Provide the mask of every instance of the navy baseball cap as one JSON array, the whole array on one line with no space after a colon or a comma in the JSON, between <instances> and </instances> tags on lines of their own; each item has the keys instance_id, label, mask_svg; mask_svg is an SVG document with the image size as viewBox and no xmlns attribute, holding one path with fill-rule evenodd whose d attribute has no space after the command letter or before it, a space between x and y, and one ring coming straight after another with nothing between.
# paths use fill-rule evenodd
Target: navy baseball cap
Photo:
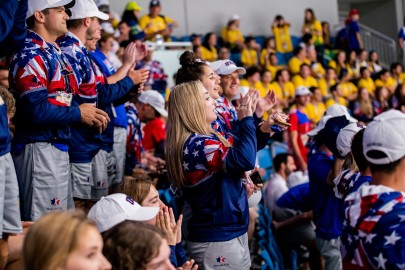
<instances>
[{"instance_id":1,"label":"navy baseball cap","mask_svg":"<svg viewBox=\"0 0 405 270\"><path fill-rule=\"evenodd\" d=\"M348 119L344 116L337 116L339 117L335 117L329 118L325 124L325 127L316 135L318 140L319 140L324 144L325 144L330 151L337 157L343 158L343 157L339 152L337 148L336 140L340 131L350 123Z\"/></svg>"},{"instance_id":2,"label":"navy baseball cap","mask_svg":"<svg viewBox=\"0 0 405 270\"><path fill-rule=\"evenodd\" d=\"M161 6L160 5L160 1L158 0L152 0L150 3L149 7Z\"/></svg>"}]
</instances>

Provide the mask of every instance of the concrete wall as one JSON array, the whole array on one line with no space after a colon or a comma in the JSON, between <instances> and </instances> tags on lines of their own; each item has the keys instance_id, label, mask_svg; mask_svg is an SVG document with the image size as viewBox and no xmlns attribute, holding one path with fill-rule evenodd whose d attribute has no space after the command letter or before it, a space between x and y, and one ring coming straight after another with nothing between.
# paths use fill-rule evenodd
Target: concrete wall
<instances>
[{"instance_id":1,"label":"concrete wall","mask_svg":"<svg viewBox=\"0 0 405 270\"><path fill-rule=\"evenodd\" d=\"M292 25L291 31L293 35L300 36L304 13L305 8L309 7L313 8L318 19L322 21L327 20L332 25L338 24L338 9L337 0L161 0L162 8L162 13L178 21L179 26L174 32L174 36L181 36L188 35L192 33L205 33L211 31L219 32L222 27L227 23L229 17L233 14L238 14L241 18L241 30L244 35L252 34L255 35L271 35L270 26L276 14L282 14ZM110 0L112 9L121 14L128 0ZM140 15L148 13L149 0L138 0L138 4L144 8Z\"/></svg>"}]
</instances>

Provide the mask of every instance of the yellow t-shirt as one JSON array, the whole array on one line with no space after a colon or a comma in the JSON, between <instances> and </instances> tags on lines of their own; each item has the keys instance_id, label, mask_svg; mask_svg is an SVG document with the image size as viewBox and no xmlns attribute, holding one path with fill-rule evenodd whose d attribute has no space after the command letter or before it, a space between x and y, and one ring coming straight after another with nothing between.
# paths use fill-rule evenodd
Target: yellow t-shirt
<instances>
[{"instance_id":1,"label":"yellow t-shirt","mask_svg":"<svg viewBox=\"0 0 405 270\"><path fill-rule=\"evenodd\" d=\"M328 99L325 103L326 108L328 108L333 105L337 103L336 102L333 98L329 98L331 99ZM339 99L339 104L344 105L342 106L347 106L347 102L345 98L341 97Z\"/></svg>"},{"instance_id":2,"label":"yellow t-shirt","mask_svg":"<svg viewBox=\"0 0 405 270\"><path fill-rule=\"evenodd\" d=\"M243 49L241 55L241 59L242 65L246 67L250 67L258 64L258 58L256 50L252 49Z\"/></svg>"},{"instance_id":3,"label":"yellow t-shirt","mask_svg":"<svg viewBox=\"0 0 405 270\"><path fill-rule=\"evenodd\" d=\"M274 53L275 51L271 49L262 49L262 50L260 54L260 64L264 66L265 64L266 66L266 55L269 55L270 53Z\"/></svg>"},{"instance_id":4,"label":"yellow t-shirt","mask_svg":"<svg viewBox=\"0 0 405 270\"><path fill-rule=\"evenodd\" d=\"M212 62L217 60L218 56L217 49L215 47L211 50L210 50L203 46L201 46L202 60Z\"/></svg>"},{"instance_id":5,"label":"yellow t-shirt","mask_svg":"<svg viewBox=\"0 0 405 270\"><path fill-rule=\"evenodd\" d=\"M329 92L330 87L337 83L335 82L337 81L333 80L329 82L328 82L327 82L324 78L320 79L318 81L319 88L321 92L323 97L327 97L330 96L330 90Z\"/></svg>"},{"instance_id":6,"label":"yellow t-shirt","mask_svg":"<svg viewBox=\"0 0 405 270\"><path fill-rule=\"evenodd\" d=\"M221 35L222 39L226 42L233 44L237 41L244 42L244 38L240 30L239 29L231 30L230 30L226 27L224 28L223 29Z\"/></svg>"},{"instance_id":7,"label":"yellow t-shirt","mask_svg":"<svg viewBox=\"0 0 405 270\"><path fill-rule=\"evenodd\" d=\"M166 27L166 23L165 19L160 16L158 16L154 18L152 18L148 15L143 15L145 16L142 16L139 22L139 26L144 30L145 34L151 34L158 31L164 30ZM151 40L153 41L156 39L152 38Z\"/></svg>"},{"instance_id":8,"label":"yellow t-shirt","mask_svg":"<svg viewBox=\"0 0 405 270\"><path fill-rule=\"evenodd\" d=\"M322 78L325 74L326 73L324 68L323 67L320 63L316 62L311 65L311 70L313 74L315 74L320 77L322 76Z\"/></svg>"},{"instance_id":9,"label":"yellow t-shirt","mask_svg":"<svg viewBox=\"0 0 405 270\"><path fill-rule=\"evenodd\" d=\"M242 79L241 81L240 79L240 86L244 86L255 89L259 90L260 96L263 97L267 94L269 90L264 88L263 83L262 85L261 81L256 82L254 85L250 85L248 81L246 79Z\"/></svg>"},{"instance_id":10,"label":"yellow t-shirt","mask_svg":"<svg viewBox=\"0 0 405 270\"><path fill-rule=\"evenodd\" d=\"M289 70L292 74L296 74L299 73L301 64L303 64L303 61L300 60L295 56L291 58L288 63Z\"/></svg>"},{"instance_id":11,"label":"yellow t-shirt","mask_svg":"<svg viewBox=\"0 0 405 270\"><path fill-rule=\"evenodd\" d=\"M391 77L389 77L385 83L379 79L378 78L375 82L375 86L378 87L384 87L389 88L396 87L397 83L396 80Z\"/></svg>"},{"instance_id":12,"label":"yellow t-shirt","mask_svg":"<svg viewBox=\"0 0 405 270\"><path fill-rule=\"evenodd\" d=\"M358 90L358 88L351 82L346 82L344 83L340 83L340 84L342 88L343 96L347 98L354 94L357 94Z\"/></svg>"},{"instance_id":13,"label":"yellow t-shirt","mask_svg":"<svg viewBox=\"0 0 405 270\"><path fill-rule=\"evenodd\" d=\"M397 79L396 82L397 80L397 84L401 84L405 83L405 73L401 73Z\"/></svg>"},{"instance_id":14,"label":"yellow t-shirt","mask_svg":"<svg viewBox=\"0 0 405 270\"><path fill-rule=\"evenodd\" d=\"M333 67L331 68L335 69L337 76L339 76L341 70L341 66L338 66L336 62L333 60L328 63L328 67ZM351 69L349 64L347 64L346 63L345 68L348 72L348 74L351 76L349 77L353 77L354 74L353 73L352 69Z\"/></svg>"},{"instance_id":15,"label":"yellow t-shirt","mask_svg":"<svg viewBox=\"0 0 405 270\"><path fill-rule=\"evenodd\" d=\"M307 104L307 105L305 108L306 113L309 119L314 123L318 123L322 117L323 117L326 110L326 107L324 103L322 102L316 103L318 104L314 104L311 102Z\"/></svg>"},{"instance_id":16,"label":"yellow t-shirt","mask_svg":"<svg viewBox=\"0 0 405 270\"><path fill-rule=\"evenodd\" d=\"M372 78L368 78L367 80L363 78L359 80L358 84L358 88L361 89L366 88L367 90L370 94L374 94L376 86Z\"/></svg>"},{"instance_id":17,"label":"yellow t-shirt","mask_svg":"<svg viewBox=\"0 0 405 270\"><path fill-rule=\"evenodd\" d=\"M318 87L318 84L314 77L310 76L304 79L301 75L295 75L292 80L293 83L296 89L299 86L305 86L309 88L312 87Z\"/></svg>"},{"instance_id":18,"label":"yellow t-shirt","mask_svg":"<svg viewBox=\"0 0 405 270\"><path fill-rule=\"evenodd\" d=\"M322 25L321 25L320 21L316 20L315 21L309 24L305 24L305 27L309 28L311 31L312 36L313 34L314 44L315 45L322 45L323 43L322 29ZM321 34L314 34L315 31L319 33Z\"/></svg>"},{"instance_id":19,"label":"yellow t-shirt","mask_svg":"<svg viewBox=\"0 0 405 270\"><path fill-rule=\"evenodd\" d=\"M276 51L281 53L285 53L292 52L293 50L292 42L291 40L291 36L289 32L289 28L291 28L287 25L282 26L284 27L272 27L272 30L275 37L276 47Z\"/></svg>"},{"instance_id":20,"label":"yellow t-shirt","mask_svg":"<svg viewBox=\"0 0 405 270\"><path fill-rule=\"evenodd\" d=\"M274 91L278 99L282 100L286 100L291 97L294 97L295 95L295 89L294 85L290 82L287 82L285 83L283 89L278 82L274 82L270 84L270 89Z\"/></svg>"},{"instance_id":21,"label":"yellow t-shirt","mask_svg":"<svg viewBox=\"0 0 405 270\"><path fill-rule=\"evenodd\" d=\"M272 76L272 78L275 78L276 74L278 70L282 69L282 66L276 66L270 65L266 65L266 69L271 72Z\"/></svg>"}]
</instances>

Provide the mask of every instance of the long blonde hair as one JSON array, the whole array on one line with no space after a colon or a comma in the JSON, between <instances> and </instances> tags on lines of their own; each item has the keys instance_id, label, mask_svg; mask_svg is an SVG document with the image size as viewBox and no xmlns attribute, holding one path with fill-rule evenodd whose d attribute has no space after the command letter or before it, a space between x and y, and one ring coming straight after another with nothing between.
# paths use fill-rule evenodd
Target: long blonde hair
<instances>
[{"instance_id":1,"label":"long blonde hair","mask_svg":"<svg viewBox=\"0 0 405 270\"><path fill-rule=\"evenodd\" d=\"M202 135L209 135L212 133L218 137L225 146L230 147L231 145L225 138L211 128L210 124L207 123L206 116L205 101L203 95L205 89L203 85L200 81L194 81L176 85L171 92L169 99L166 138L166 162L169 179L173 181L175 185L180 188L184 186L185 182L185 177L182 165L183 161L183 149L185 141L189 138L192 133L196 133Z\"/></svg>"},{"instance_id":2,"label":"long blonde hair","mask_svg":"<svg viewBox=\"0 0 405 270\"><path fill-rule=\"evenodd\" d=\"M65 267L68 257L78 246L81 239L90 227L96 228L95 224L87 218L83 212L53 212L44 216L32 225L26 236L23 247L23 257L24 269L37 270L52 270Z\"/></svg>"}]
</instances>

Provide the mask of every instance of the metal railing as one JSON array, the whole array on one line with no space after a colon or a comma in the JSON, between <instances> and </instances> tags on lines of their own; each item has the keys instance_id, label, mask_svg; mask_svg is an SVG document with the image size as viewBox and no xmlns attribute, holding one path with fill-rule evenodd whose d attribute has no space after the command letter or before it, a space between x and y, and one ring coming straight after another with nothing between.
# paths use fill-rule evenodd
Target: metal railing
<instances>
[{"instance_id":1,"label":"metal railing","mask_svg":"<svg viewBox=\"0 0 405 270\"><path fill-rule=\"evenodd\" d=\"M363 41L364 47L369 51L374 50L378 53L379 57L379 61L381 65L387 68L394 62L398 61L397 46L396 41L392 38L360 23L359 24L360 34Z\"/></svg>"}]
</instances>

